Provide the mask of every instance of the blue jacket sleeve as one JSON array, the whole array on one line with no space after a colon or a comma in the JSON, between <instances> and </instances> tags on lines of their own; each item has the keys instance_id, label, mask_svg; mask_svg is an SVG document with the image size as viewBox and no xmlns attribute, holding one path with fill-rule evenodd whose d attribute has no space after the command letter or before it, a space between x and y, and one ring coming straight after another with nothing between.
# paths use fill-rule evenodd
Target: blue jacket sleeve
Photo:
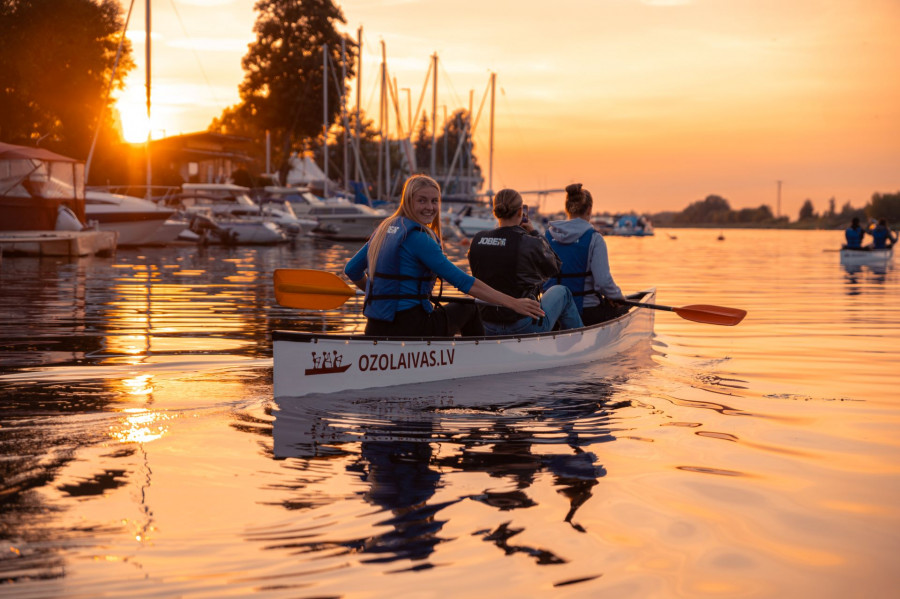
<instances>
[{"instance_id":1,"label":"blue jacket sleeve","mask_svg":"<svg viewBox=\"0 0 900 599\"><path fill-rule=\"evenodd\" d=\"M368 241L348 262L344 268L344 272L351 281L359 281L365 274L367 267L367 263Z\"/></svg>"},{"instance_id":2,"label":"blue jacket sleeve","mask_svg":"<svg viewBox=\"0 0 900 599\"><path fill-rule=\"evenodd\" d=\"M474 277L460 269L447 259L438 243L427 233L416 231L410 234L407 240L408 247L430 270L462 292L467 294L476 281Z\"/></svg>"}]
</instances>

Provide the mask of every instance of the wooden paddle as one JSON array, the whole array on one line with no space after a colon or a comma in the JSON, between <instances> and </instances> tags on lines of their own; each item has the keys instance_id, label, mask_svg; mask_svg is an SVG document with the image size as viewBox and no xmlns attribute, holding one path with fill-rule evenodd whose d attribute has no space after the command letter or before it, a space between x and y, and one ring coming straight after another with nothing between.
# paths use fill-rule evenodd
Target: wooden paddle
<instances>
[{"instance_id":1,"label":"wooden paddle","mask_svg":"<svg viewBox=\"0 0 900 599\"><path fill-rule=\"evenodd\" d=\"M702 323L726 326L734 326L741 322L747 313L745 310L713 305L690 305L682 307L674 307L640 302L626 299L627 300L613 300L637 307L669 311L674 312L684 319Z\"/></svg>"},{"instance_id":2,"label":"wooden paddle","mask_svg":"<svg viewBox=\"0 0 900 599\"><path fill-rule=\"evenodd\" d=\"M362 291L347 285L339 276L329 272L309 269L276 269L274 273L274 284L277 302L282 306L310 310L325 310L340 307L351 297L363 295ZM746 315L746 310L710 305L693 305L682 307L674 307L644 303L626 299L619 302L638 307L674 312L684 319L702 323L729 326L737 325ZM444 296L439 301L484 303L473 298Z\"/></svg>"}]
</instances>

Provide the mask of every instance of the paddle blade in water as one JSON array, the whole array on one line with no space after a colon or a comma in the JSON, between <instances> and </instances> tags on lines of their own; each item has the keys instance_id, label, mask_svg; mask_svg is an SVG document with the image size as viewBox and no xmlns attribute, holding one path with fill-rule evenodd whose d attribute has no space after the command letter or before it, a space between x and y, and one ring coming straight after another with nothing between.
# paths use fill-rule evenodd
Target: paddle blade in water
<instances>
[{"instance_id":1,"label":"paddle blade in water","mask_svg":"<svg viewBox=\"0 0 900 599\"><path fill-rule=\"evenodd\" d=\"M687 305L689 306L679 307L673 309L679 316L687 320L703 323L727 326L734 326L741 322L747 313L745 310L720 306L710 305Z\"/></svg>"},{"instance_id":2,"label":"paddle blade in water","mask_svg":"<svg viewBox=\"0 0 900 599\"><path fill-rule=\"evenodd\" d=\"M276 269L273 276L276 297L276 301L283 306L301 309L318 310L334 309L344 304L348 298L357 295L357 291L348 285L338 276L329 272L307 269Z\"/></svg>"}]
</instances>

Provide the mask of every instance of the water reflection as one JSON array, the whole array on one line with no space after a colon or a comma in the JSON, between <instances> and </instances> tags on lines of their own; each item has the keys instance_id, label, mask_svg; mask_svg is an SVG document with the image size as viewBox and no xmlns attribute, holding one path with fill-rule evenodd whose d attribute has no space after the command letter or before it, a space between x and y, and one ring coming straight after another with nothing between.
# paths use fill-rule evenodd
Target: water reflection
<instances>
[{"instance_id":1,"label":"water reflection","mask_svg":"<svg viewBox=\"0 0 900 599\"><path fill-rule=\"evenodd\" d=\"M287 509L313 509L327 505L320 494L327 494L327 480L317 478L318 462L342 461L346 473L359 483L352 493L385 515L376 522L379 532L352 539L326 539L303 530L303 538L292 539L291 546L307 551L335 550L366 554L363 562L424 561L447 539L441 534L450 517L449 507L462 502L474 501L502 513L535 508L540 504L530 490L542 475L551 475L556 492L567 499L568 509L557 517L579 532L587 531L577 520L577 510L593 497L593 489L607 472L595 452L599 443L615 440L610 427L610 383L596 382L557 390L568 399L540 396L510 399L479 405L458 404L452 394L351 398L320 404L304 399L279 398L274 412L273 451L275 459L288 460L295 482L282 488L291 495L282 502ZM506 554L524 553L541 565L567 562L550 548L515 542L514 538L526 529L510 519L489 529L469 531ZM459 476L483 475L484 487L479 491L448 498L445 494ZM435 501L437 491L443 489L443 499ZM432 567L419 564L412 569ZM254 540L266 541L266 534Z\"/></svg>"},{"instance_id":2,"label":"water reflection","mask_svg":"<svg viewBox=\"0 0 900 599\"><path fill-rule=\"evenodd\" d=\"M841 263L841 266L845 273L845 283L849 286L847 290L847 295L858 295L864 291L863 285L869 283L884 284L887 280L888 274L893 268L893 264L889 261L888 263L867 265L861 264L849 264Z\"/></svg>"}]
</instances>

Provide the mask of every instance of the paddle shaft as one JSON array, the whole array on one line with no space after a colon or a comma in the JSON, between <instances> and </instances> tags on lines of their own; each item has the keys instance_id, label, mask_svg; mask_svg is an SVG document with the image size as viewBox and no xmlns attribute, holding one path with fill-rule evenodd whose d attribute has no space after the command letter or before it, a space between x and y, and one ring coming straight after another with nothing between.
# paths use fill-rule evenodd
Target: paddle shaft
<instances>
[{"instance_id":1,"label":"paddle shaft","mask_svg":"<svg viewBox=\"0 0 900 599\"><path fill-rule=\"evenodd\" d=\"M670 306L660 305L656 304L644 303L637 301L625 299L619 300L612 300L618 302L633 306L675 312L677 311L677 308Z\"/></svg>"},{"instance_id":2,"label":"paddle shaft","mask_svg":"<svg viewBox=\"0 0 900 599\"><path fill-rule=\"evenodd\" d=\"M281 292L297 294L310 294L336 296L349 298L355 296L364 296L365 292L361 290L348 287L345 289L339 289L329 288L307 285L301 285L281 284L278 288ZM463 303L469 304L494 305L479 299L467 297L445 296L430 296L430 300L438 302Z\"/></svg>"}]
</instances>

